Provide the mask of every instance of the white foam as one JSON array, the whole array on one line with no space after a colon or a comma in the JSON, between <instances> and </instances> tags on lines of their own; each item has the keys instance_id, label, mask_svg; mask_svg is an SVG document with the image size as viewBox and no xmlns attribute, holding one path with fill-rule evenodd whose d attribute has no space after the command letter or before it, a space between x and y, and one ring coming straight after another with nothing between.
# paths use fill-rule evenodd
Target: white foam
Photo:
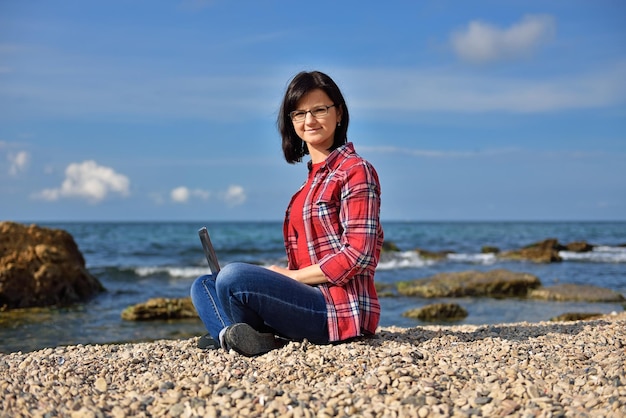
<instances>
[{"instance_id":1,"label":"white foam","mask_svg":"<svg viewBox=\"0 0 626 418\"><path fill-rule=\"evenodd\" d=\"M456 262L475 264L491 265L497 262L497 258L495 254L491 253L469 254L465 254L451 253L447 255L447 259L451 261Z\"/></svg>"},{"instance_id":2,"label":"white foam","mask_svg":"<svg viewBox=\"0 0 626 418\"><path fill-rule=\"evenodd\" d=\"M624 247L596 246L592 251L579 253L578 252L560 251L559 254L564 261L579 261L592 262L615 263L626 263L626 248Z\"/></svg>"},{"instance_id":3,"label":"white foam","mask_svg":"<svg viewBox=\"0 0 626 418\"><path fill-rule=\"evenodd\" d=\"M377 266L377 270L390 270L422 267L434 264L435 261L422 258L416 251L405 251L407 252L387 253L382 257Z\"/></svg>"},{"instance_id":4,"label":"white foam","mask_svg":"<svg viewBox=\"0 0 626 418\"><path fill-rule=\"evenodd\" d=\"M207 267L175 267L167 266L153 267L147 266L145 267L138 267L134 270L137 275L143 277L160 274L164 274L173 277L178 278L197 277L211 272Z\"/></svg>"}]
</instances>

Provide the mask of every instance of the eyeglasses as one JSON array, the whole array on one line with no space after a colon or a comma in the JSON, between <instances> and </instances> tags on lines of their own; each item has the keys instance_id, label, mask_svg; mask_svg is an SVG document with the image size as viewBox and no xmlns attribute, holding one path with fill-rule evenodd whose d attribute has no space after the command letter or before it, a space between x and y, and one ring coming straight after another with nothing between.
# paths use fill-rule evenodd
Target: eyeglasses
<instances>
[{"instance_id":1,"label":"eyeglasses","mask_svg":"<svg viewBox=\"0 0 626 418\"><path fill-rule=\"evenodd\" d=\"M289 115L293 122L301 122L305 120L307 113L311 113L311 114L315 119L322 118L328 115L328 110L336 105L333 105L328 106L324 105L316 107L307 111L302 110L298 110L290 112Z\"/></svg>"}]
</instances>

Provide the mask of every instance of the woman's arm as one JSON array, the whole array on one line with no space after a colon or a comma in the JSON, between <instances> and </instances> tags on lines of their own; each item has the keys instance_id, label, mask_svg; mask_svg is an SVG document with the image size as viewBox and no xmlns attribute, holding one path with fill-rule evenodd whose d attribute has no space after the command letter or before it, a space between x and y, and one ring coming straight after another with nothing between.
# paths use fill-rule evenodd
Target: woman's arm
<instances>
[{"instance_id":1,"label":"woman's arm","mask_svg":"<svg viewBox=\"0 0 626 418\"><path fill-rule=\"evenodd\" d=\"M366 161L349 167L342 185L340 202L339 219L340 228L337 229L334 219L321 212L319 218L320 222L326 225L324 231L336 230L341 231L341 236L333 235L333 243L341 242L341 248L337 251L318 257L318 263L320 268L332 284L343 286L356 275L369 268L375 268L383 234L379 219L380 209L380 187L376 171Z\"/></svg>"},{"instance_id":2,"label":"woman's arm","mask_svg":"<svg viewBox=\"0 0 626 418\"><path fill-rule=\"evenodd\" d=\"M312 285L326 283L329 281L322 271L318 264L316 264L297 270L289 270L289 269L273 265L268 268L271 270L277 272L293 279L302 283Z\"/></svg>"}]
</instances>

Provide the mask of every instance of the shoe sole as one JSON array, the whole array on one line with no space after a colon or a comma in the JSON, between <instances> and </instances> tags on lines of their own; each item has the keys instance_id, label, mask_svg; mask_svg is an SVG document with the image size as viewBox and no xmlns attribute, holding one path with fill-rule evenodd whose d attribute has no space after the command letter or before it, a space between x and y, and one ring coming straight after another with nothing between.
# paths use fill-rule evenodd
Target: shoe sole
<instances>
[{"instance_id":1,"label":"shoe sole","mask_svg":"<svg viewBox=\"0 0 626 418\"><path fill-rule=\"evenodd\" d=\"M244 323L239 323L229 326L224 335L224 341L228 347L242 355L250 357L266 353L279 347L273 334L269 333L261 333L257 331L249 325Z\"/></svg>"}]
</instances>

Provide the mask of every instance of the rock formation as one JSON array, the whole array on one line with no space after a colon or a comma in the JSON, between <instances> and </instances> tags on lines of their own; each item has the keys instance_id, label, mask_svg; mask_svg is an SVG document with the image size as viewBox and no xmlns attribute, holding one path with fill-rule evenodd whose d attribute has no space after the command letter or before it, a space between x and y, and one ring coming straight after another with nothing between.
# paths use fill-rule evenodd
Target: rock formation
<instances>
[{"instance_id":1,"label":"rock formation","mask_svg":"<svg viewBox=\"0 0 626 418\"><path fill-rule=\"evenodd\" d=\"M124 320L134 321L151 320L185 319L188 318L199 318L190 298L153 298L143 303L137 304L129 307L124 310L121 315Z\"/></svg>"},{"instance_id":2,"label":"rock formation","mask_svg":"<svg viewBox=\"0 0 626 418\"><path fill-rule=\"evenodd\" d=\"M500 254L500 257L517 260L527 260L540 263L560 262L562 259L558 252L566 248L555 239L551 238L540 242L534 243L517 250L506 251Z\"/></svg>"},{"instance_id":3,"label":"rock formation","mask_svg":"<svg viewBox=\"0 0 626 418\"><path fill-rule=\"evenodd\" d=\"M584 285L565 283L547 287L541 287L530 291L528 297L532 299L555 301L564 302L562 301L597 302L622 302L626 300L622 294L609 289L591 285Z\"/></svg>"},{"instance_id":4,"label":"rock formation","mask_svg":"<svg viewBox=\"0 0 626 418\"><path fill-rule=\"evenodd\" d=\"M0 222L0 310L20 308L51 306L63 306L83 301L105 290L102 284L86 270L84 258L72 236L64 230L46 228L33 225L27 226L12 222Z\"/></svg>"},{"instance_id":5,"label":"rock formation","mask_svg":"<svg viewBox=\"0 0 626 418\"><path fill-rule=\"evenodd\" d=\"M514 272L503 269L498 269L485 272L477 271L471 271L444 273L440 273L430 277L411 281L399 282L397 288L399 293L405 296L415 296L427 298L446 297L480 296L491 297L525 297L529 290L539 287L541 283L537 277L527 273Z\"/></svg>"},{"instance_id":6,"label":"rock formation","mask_svg":"<svg viewBox=\"0 0 626 418\"><path fill-rule=\"evenodd\" d=\"M403 313L403 316L418 319L425 321L453 321L462 319L468 316L467 310L455 303L437 303L424 306L424 307L413 309Z\"/></svg>"}]
</instances>

